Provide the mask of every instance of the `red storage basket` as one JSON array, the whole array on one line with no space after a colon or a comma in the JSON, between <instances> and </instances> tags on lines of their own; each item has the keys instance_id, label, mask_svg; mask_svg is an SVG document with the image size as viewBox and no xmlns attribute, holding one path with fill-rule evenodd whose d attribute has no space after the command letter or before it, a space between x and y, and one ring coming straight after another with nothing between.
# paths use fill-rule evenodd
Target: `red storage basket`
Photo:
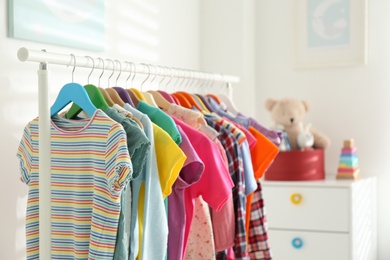
<instances>
[{"instance_id":1,"label":"red storage basket","mask_svg":"<svg viewBox=\"0 0 390 260\"><path fill-rule=\"evenodd\" d=\"M271 165L267 170L264 175L265 180L276 181L296 181L317 180L321 180L325 178L324 163L324 149L313 149L311 150L303 150L281 151L276 157Z\"/></svg>"}]
</instances>

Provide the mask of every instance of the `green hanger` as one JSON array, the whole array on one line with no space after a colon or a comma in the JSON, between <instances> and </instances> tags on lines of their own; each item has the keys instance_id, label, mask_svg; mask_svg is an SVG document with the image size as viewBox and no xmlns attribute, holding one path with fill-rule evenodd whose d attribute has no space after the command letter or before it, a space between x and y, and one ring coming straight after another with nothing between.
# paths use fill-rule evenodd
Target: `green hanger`
<instances>
[{"instance_id":1,"label":"green hanger","mask_svg":"<svg viewBox=\"0 0 390 260\"><path fill-rule=\"evenodd\" d=\"M55 115L60 111L67 105L73 101L73 106L77 106L80 110L84 109L87 114L91 116L96 112L96 108L89 97L86 90L80 84L74 83L67 83L61 90L55 102L51 107L51 116Z\"/></svg>"},{"instance_id":2,"label":"green hanger","mask_svg":"<svg viewBox=\"0 0 390 260\"><path fill-rule=\"evenodd\" d=\"M100 91L97 87L91 84L89 84L83 87L85 88L90 99L95 106L97 108L102 110L103 112L106 111L109 106L105 100L104 97ZM66 114L66 118L74 118L82 111L81 107L74 103L73 103L71 107L67 113Z\"/></svg>"},{"instance_id":3,"label":"green hanger","mask_svg":"<svg viewBox=\"0 0 390 260\"><path fill-rule=\"evenodd\" d=\"M95 85L89 84L87 84L84 88L93 104L97 109L101 109L103 112L107 110L109 106L106 101L103 95L100 91ZM74 103L73 103L71 107L64 117L69 118L74 118L82 111L81 107ZM88 76L88 83L89 83L89 79L95 67L95 65L94 61L90 56L86 56L86 57L91 59L93 64L93 68ZM103 61L103 69L102 73L99 78L99 85L100 83L100 79L104 72L104 60L100 58L98 59Z\"/></svg>"}]
</instances>

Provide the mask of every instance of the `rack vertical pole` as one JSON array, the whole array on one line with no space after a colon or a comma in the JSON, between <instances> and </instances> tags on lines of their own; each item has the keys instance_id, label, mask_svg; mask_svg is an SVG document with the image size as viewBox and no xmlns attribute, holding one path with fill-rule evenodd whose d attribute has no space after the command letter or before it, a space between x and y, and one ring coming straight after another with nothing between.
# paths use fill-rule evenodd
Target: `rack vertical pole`
<instances>
[{"instance_id":1,"label":"rack vertical pole","mask_svg":"<svg viewBox=\"0 0 390 260\"><path fill-rule=\"evenodd\" d=\"M39 255L41 260L51 260L51 136L49 96L49 88L48 83L49 73L46 62L42 62L39 64L38 77L38 82L39 90L38 88L39 100Z\"/></svg>"}]
</instances>

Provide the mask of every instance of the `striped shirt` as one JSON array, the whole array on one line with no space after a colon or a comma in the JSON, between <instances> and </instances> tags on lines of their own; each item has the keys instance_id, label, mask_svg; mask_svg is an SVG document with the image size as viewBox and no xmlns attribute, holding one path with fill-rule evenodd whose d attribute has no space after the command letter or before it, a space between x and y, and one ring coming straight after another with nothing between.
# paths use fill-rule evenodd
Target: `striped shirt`
<instances>
[{"instance_id":1,"label":"striped shirt","mask_svg":"<svg viewBox=\"0 0 390 260\"><path fill-rule=\"evenodd\" d=\"M106 259L113 258L120 207L120 195L123 188L132 177L132 166L128 152L125 133L122 126L108 117L101 110L97 110L91 119L83 120L70 120L54 116L51 121L51 201L52 205L51 232L51 247L52 259ZM36 117L25 128L19 147L17 155L20 160L21 180L29 186L26 223L27 259L39 259L39 237L38 172L39 159L38 142L38 127L39 121Z\"/></svg>"}]
</instances>

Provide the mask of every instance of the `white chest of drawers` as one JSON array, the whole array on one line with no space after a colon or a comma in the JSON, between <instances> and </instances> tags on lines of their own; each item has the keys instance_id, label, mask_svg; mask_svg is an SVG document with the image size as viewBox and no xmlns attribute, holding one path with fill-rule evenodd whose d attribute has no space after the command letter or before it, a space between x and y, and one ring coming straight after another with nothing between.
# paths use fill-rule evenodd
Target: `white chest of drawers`
<instances>
[{"instance_id":1,"label":"white chest of drawers","mask_svg":"<svg viewBox=\"0 0 390 260\"><path fill-rule=\"evenodd\" d=\"M263 191L269 230L269 240L274 260L377 260L376 235L376 178L365 178L355 181L330 179L321 181L293 182L263 181Z\"/></svg>"}]
</instances>

